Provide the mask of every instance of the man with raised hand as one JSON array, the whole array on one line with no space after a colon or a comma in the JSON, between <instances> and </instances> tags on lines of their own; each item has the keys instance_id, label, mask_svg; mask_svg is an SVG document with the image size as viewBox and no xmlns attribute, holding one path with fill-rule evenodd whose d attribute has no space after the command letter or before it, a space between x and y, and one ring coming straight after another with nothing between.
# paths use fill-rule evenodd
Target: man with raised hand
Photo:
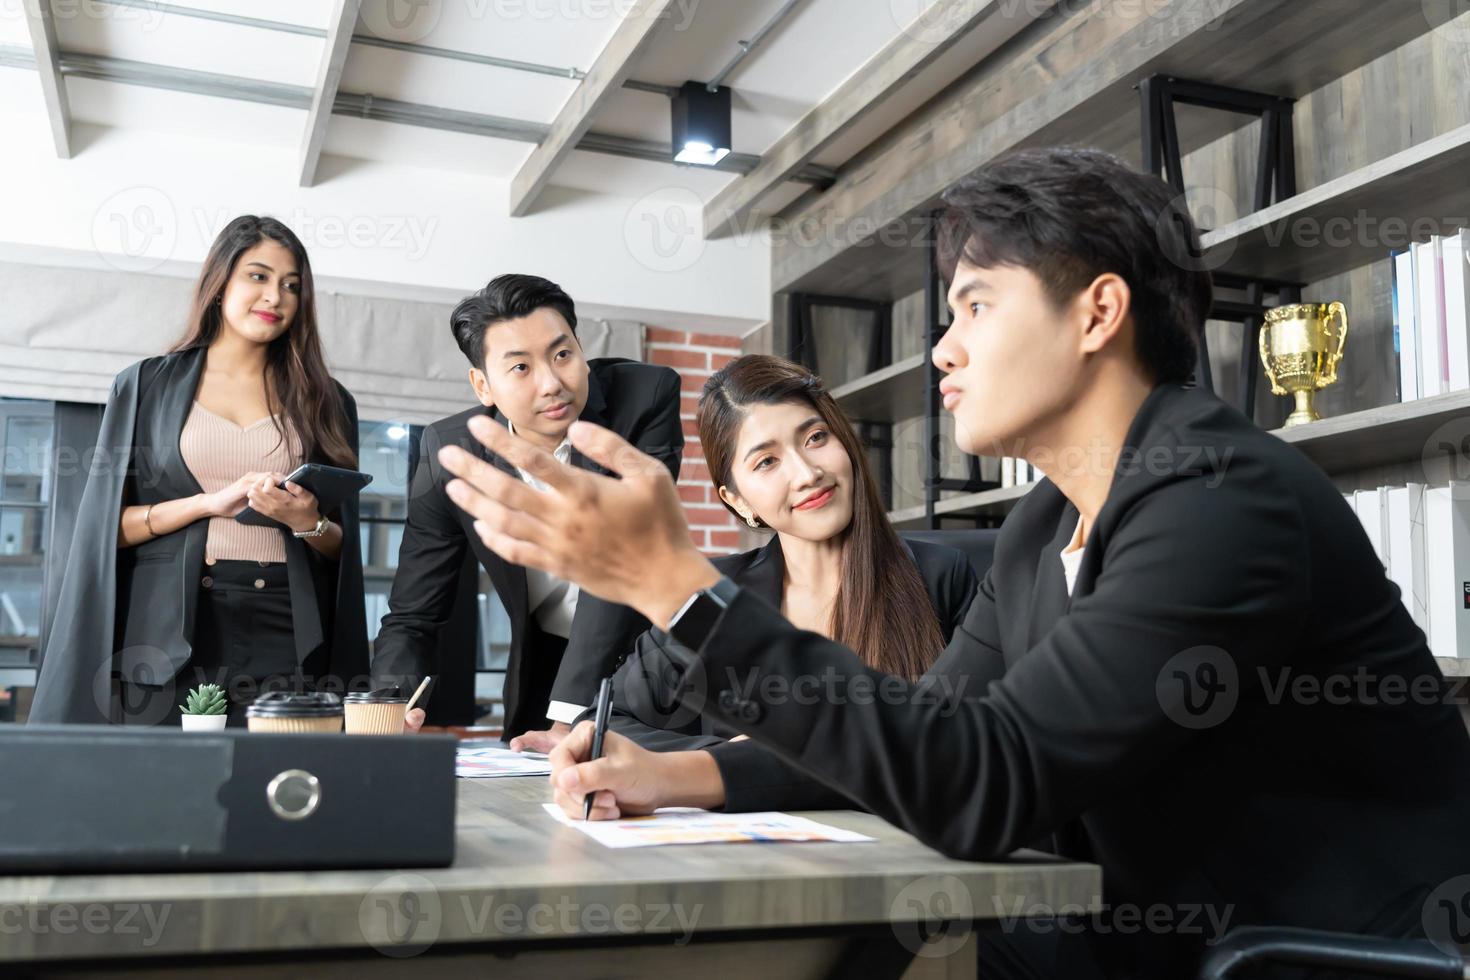
<instances>
[{"instance_id":1,"label":"man with raised hand","mask_svg":"<svg viewBox=\"0 0 1470 980\"><path fill-rule=\"evenodd\" d=\"M487 572L511 622L511 639L504 685L504 736L515 749L549 750L594 697L601 678L611 673L648 625L634 610L581 593L574 582L494 555L472 531L468 517L444 496L447 475L435 453L452 444L480 453L466 426L473 418L493 419L574 468L598 468L569 444L566 430L579 418L607 427L654 457L670 478L677 478L683 446L679 377L672 369L621 358L586 358L576 334L577 316L572 298L554 282L532 275L506 273L464 299L450 316L454 339L470 363L469 381L481 405L430 425L423 434L421 460L413 476L405 527L387 615L375 640L372 667L375 685L395 684L411 692L427 673L471 689L455 692L467 701L472 694L474 664L439 664L438 635L454 609L467 548ZM424 724L425 712L415 707L405 724L412 730ZM523 472L505 471L531 489L540 486Z\"/></svg>"},{"instance_id":2,"label":"man with raised hand","mask_svg":"<svg viewBox=\"0 0 1470 980\"><path fill-rule=\"evenodd\" d=\"M966 657L990 682L986 696L944 703L925 686L875 674L840 644L795 629L767 604L724 579L690 543L673 483L656 463L601 428L573 426L572 444L622 477L621 482L575 471L483 419L471 430L490 450L553 487L544 495L463 452L445 451L450 498L472 515L482 541L510 561L542 568L638 610L679 642L666 647L673 671L699 666L704 682L689 686L704 711L950 856L990 861L1037 842L1102 867L1106 911L1074 926L981 934L987 977L1191 977L1206 946L1230 925L1296 926L1397 937L1421 934L1424 903L1438 882L1470 872L1470 738L1454 706L1443 703L1439 670L1355 517L1329 479L1302 454L1188 381L1212 294L1209 274L1198 270L1198 234L1173 189L1099 151L1029 150L994 162L949 190L939 232L953 322L932 353L962 450L1026 458L1046 475L1005 520L992 567L945 657ZM574 801L593 793L595 820L641 810L643 794L625 742L610 733L603 758L590 761L590 725L582 724L553 753L555 792ZM825 703L762 695L802 678L824 679Z\"/></svg>"}]
</instances>

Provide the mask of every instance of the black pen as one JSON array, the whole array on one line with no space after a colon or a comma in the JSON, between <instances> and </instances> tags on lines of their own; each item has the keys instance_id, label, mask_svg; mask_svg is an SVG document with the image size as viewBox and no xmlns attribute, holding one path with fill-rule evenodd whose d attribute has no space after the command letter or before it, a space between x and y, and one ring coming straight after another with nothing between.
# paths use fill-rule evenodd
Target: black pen
<instances>
[{"instance_id":1,"label":"black pen","mask_svg":"<svg viewBox=\"0 0 1470 980\"><path fill-rule=\"evenodd\" d=\"M595 707L595 724L592 748L589 761L602 757L604 741L610 719L611 709L612 687L611 677L605 677L600 684ZM590 820L595 792L585 796L584 820Z\"/></svg>"}]
</instances>

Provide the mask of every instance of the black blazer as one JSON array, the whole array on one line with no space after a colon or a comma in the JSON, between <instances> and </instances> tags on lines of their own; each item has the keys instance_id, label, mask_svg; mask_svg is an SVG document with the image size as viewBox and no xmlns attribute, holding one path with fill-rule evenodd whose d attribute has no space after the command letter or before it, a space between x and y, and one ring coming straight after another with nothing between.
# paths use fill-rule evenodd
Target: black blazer
<instances>
[{"instance_id":1,"label":"black blazer","mask_svg":"<svg viewBox=\"0 0 1470 980\"><path fill-rule=\"evenodd\" d=\"M103 723L117 716L109 691L112 672L132 682L162 685L184 667L191 656L196 606L209 522L199 521L131 548L119 549L117 541L121 508L192 496L203 491L183 460L178 444L203 372L206 348L198 347L140 361L117 375L105 410L96 451L78 512L56 610L49 625L30 721ZM304 542L283 530L298 665L310 683L337 691L366 682L368 664L357 501L355 496L331 517L343 527L343 548L336 563L320 557ZM357 452L356 401L338 384L350 446ZM318 452L311 462L330 462Z\"/></svg>"},{"instance_id":2,"label":"black blazer","mask_svg":"<svg viewBox=\"0 0 1470 980\"><path fill-rule=\"evenodd\" d=\"M512 634L504 691L506 739L528 729L545 727L545 712L550 699L585 705L595 698L597 687L648 624L646 619L627 607L597 600L584 592L579 597L568 644L553 686L538 683L529 665L531 636L541 635L529 615L525 568L506 562L483 545L469 516L449 499L444 488L453 477L437 460L439 448L455 444L514 474L513 467L488 452L468 431L468 420L485 413L504 425L503 414L480 406L432 424L424 433L419 463L413 475L406 522L387 614L375 641L372 669L375 686L398 684L414 688L425 674L439 674L436 639L451 613L467 546L486 570L509 616ZM616 357L590 360L588 400L579 418L608 428L665 464L677 480L683 447L679 375L671 369ZM600 473L608 472L574 450L572 464Z\"/></svg>"},{"instance_id":3,"label":"black blazer","mask_svg":"<svg viewBox=\"0 0 1470 980\"><path fill-rule=\"evenodd\" d=\"M698 680L687 673L661 669L669 662L658 648L671 641L666 633L653 627L638 638L634 651L614 676L614 712L609 727L656 751L708 749L718 764L725 788L727 812L854 807L853 800L807 776L753 740L729 741L737 732L706 712L690 710L700 704L686 688ZM966 554L948 546L911 539L904 541L923 581L946 644L960 624L977 590L977 577ZM784 558L778 537L774 537L761 549L713 559L722 573L779 610L782 598ZM983 694L983 684L971 694Z\"/></svg>"},{"instance_id":4,"label":"black blazer","mask_svg":"<svg viewBox=\"0 0 1470 980\"><path fill-rule=\"evenodd\" d=\"M980 677L994 677L984 698L937 703L769 704L723 683L728 669L786 676L832 669L851 679L869 673L838 644L795 630L754 590L743 590L710 636L697 662L710 680L709 712L950 856L991 861L1048 834L1066 855L1101 863L1106 903L1167 907L1179 923L1189 908L1231 912L1230 925L1264 924L1390 935L1417 933L1426 896L1437 884L1470 871L1470 738L1455 706L1441 702L1439 669L1348 505L1325 475L1296 449L1261 430L1207 392L1165 384L1152 391L1131 425L1111 490L1090 534L1071 598L1057 556L1073 534L1078 512L1049 481L1030 492L1003 524L993 565L949 651ZM1181 929L1166 935L1116 931L1096 942L1112 975L1193 977L1204 935ZM1289 693L1303 677L1349 693L1344 703ZM686 670L694 662L682 647L666 647ZM1406 699L1417 679L1430 695Z\"/></svg>"}]
</instances>

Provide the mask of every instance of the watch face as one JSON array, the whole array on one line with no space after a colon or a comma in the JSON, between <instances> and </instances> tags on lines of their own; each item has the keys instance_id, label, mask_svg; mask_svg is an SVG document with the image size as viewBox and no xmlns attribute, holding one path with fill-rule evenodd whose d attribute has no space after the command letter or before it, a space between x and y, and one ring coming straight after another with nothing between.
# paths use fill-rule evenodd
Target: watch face
<instances>
[{"instance_id":1,"label":"watch face","mask_svg":"<svg viewBox=\"0 0 1470 980\"><path fill-rule=\"evenodd\" d=\"M724 613L727 603L713 590L701 590L686 609L670 627L670 635L680 643L693 651L698 652Z\"/></svg>"}]
</instances>

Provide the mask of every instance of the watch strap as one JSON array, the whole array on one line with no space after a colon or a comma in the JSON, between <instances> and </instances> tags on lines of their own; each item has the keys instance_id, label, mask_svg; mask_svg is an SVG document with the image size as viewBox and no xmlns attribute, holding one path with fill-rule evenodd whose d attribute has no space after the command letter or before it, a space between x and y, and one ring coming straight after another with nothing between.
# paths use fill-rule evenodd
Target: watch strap
<instances>
[{"instance_id":1,"label":"watch strap","mask_svg":"<svg viewBox=\"0 0 1470 980\"><path fill-rule=\"evenodd\" d=\"M292 531L295 538L313 538L321 536L325 533L326 529L330 522L326 515L322 514L313 528L307 531Z\"/></svg>"}]
</instances>

